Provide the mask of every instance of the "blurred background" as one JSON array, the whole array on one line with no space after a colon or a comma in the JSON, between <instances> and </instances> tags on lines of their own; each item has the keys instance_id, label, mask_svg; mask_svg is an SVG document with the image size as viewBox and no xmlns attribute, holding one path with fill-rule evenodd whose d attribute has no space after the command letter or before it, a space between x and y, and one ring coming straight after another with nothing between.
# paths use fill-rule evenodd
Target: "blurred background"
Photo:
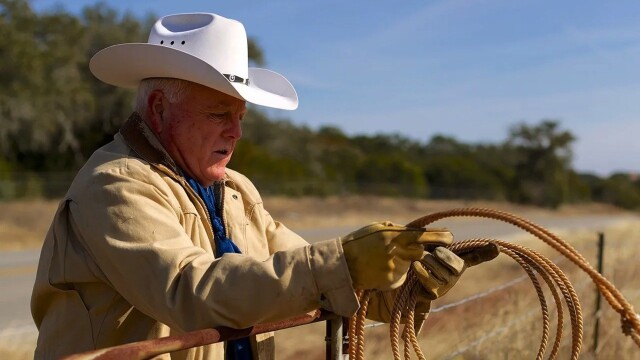
<instances>
[{"instance_id":1,"label":"blurred background","mask_svg":"<svg viewBox=\"0 0 640 360\"><path fill-rule=\"evenodd\" d=\"M241 21L248 31L251 65L280 72L294 84L300 98L300 109L290 112L251 106L243 126L243 139L237 147L230 167L247 175L273 205L272 211L309 235L324 223L323 237L333 236L381 213L372 213L370 209L385 201L388 213L400 203L418 210L425 203L446 207L480 203L511 209L515 207L544 221L565 216L584 216L575 226L593 234L622 219L631 227L618 231L619 250L630 255L629 240L637 234L640 192L640 3L636 1L510 1L506 0L382 1L355 2L325 1L304 2L289 0L184 1L0 0L0 251L0 278L3 289L0 304L17 304L22 317L11 317L17 311L0 309L0 351L16 344L13 338L28 335L31 347L35 331L26 309L38 249L55 208L79 168L95 149L110 141L133 108L134 92L100 83L88 70L88 60L98 51L115 43L146 42L151 25L159 16L183 12L212 12ZM628 274L635 268L621 260L617 272L636 299L640 284ZM350 211L351 223L324 208ZM411 221L407 212L396 216Z\"/></svg>"},{"instance_id":2,"label":"blurred background","mask_svg":"<svg viewBox=\"0 0 640 360\"><path fill-rule=\"evenodd\" d=\"M254 66L264 66L288 76L300 94L300 110L291 112L254 108L244 126L244 137L231 166L252 178L265 193L305 194L367 193L444 198L456 197L496 199L556 206L564 202L602 201L633 209L640 204L639 166L640 102L640 4L633 1L609 3L597 1L540 2L536 1L425 1L350 3L329 0L303 4L295 1L169 2L14 0L1 0L0 51L0 199L30 196L61 196L74 173L97 147L109 141L132 110L132 92L100 83L88 72L88 60L98 50L120 42L145 42L152 22L164 14L194 11L216 12L243 22L251 39L250 51Z\"/></svg>"}]
</instances>

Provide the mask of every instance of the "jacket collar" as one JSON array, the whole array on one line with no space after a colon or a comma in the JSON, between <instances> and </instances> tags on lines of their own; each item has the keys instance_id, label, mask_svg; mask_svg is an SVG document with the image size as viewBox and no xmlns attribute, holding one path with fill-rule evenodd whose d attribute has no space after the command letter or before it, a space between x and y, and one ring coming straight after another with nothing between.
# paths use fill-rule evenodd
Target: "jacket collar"
<instances>
[{"instance_id":1,"label":"jacket collar","mask_svg":"<svg viewBox=\"0 0 640 360\"><path fill-rule=\"evenodd\" d=\"M156 136L138 113L134 112L123 125L119 131L128 146L143 159L153 165L164 165L177 174L182 174L178 167L160 143Z\"/></svg>"}]
</instances>

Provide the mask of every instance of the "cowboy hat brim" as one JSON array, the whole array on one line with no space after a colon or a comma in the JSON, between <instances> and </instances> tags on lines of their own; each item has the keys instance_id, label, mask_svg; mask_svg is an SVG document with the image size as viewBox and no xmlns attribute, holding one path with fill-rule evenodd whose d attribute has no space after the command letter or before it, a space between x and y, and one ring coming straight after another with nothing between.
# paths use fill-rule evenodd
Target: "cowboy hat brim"
<instances>
[{"instance_id":1,"label":"cowboy hat brim","mask_svg":"<svg viewBox=\"0 0 640 360\"><path fill-rule=\"evenodd\" d=\"M100 51L91 58L89 65L90 70L99 80L115 86L132 88L137 87L140 81L147 78L174 78L186 80L197 83L222 92L231 96L259 105L287 110L295 110L298 106L298 97L291 83L283 76L270 70L258 68L248 68L249 84L237 83L232 83L221 73L205 61L186 52L177 49L146 43L129 43L111 46Z\"/></svg>"}]
</instances>

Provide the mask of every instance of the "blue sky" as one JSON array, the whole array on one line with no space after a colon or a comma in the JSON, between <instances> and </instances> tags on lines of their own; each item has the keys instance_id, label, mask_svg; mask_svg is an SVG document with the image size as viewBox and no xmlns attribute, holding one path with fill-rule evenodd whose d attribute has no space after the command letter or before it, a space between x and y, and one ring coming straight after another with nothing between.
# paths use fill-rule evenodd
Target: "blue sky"
<instances>
[{"instance_id":1,"label":"blue sky","mask_svg":"<svg viewBox=\"0 0 640 360\"><path fill-rule=\"evenodd\" d=\"M241 21L266 52L267 68L283 73L294 85L300 97L300 108L293 112L269 110L271 114L315 129L323 125L337 126L349 134L399 133L425 143L435 134L445 134L466 142L500 142L507 137L509 127L519 122L536 124L543 119L556 119L578 139L574 145L574 166L577 170L605 175L618 171L640 172L640 7L639 1L521 1L515 0L371 1L363 2L347 1L237 0L231 1L195 0L173 1L157 0L152 2L107 0L110 7L142 16L151 12L160 16L173 13L197 11L212 12ZM96 0L31 0L32 6L38 10L48 9L58 3L73 13Z\"/></svg>"}]
</instances>

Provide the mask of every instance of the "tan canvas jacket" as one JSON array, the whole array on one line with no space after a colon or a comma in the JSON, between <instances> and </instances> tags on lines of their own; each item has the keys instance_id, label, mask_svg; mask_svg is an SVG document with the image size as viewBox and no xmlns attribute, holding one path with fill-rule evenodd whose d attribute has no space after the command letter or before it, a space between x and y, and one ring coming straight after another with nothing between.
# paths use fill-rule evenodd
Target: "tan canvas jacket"
<instances>
[{"instance_id":1,"label":"tan canvas jacket","mask_svg":"<svg viewBox=\"0 0 640 360\"><path fill-rule=\"evenodd\" d=\"M111 143L97 150L79 172L58 209L43 245L31 302L32 315L40 333L34 358L45 359L142 340L177 334L197 329L220 326L239 328L284 319L322 307L344 316L352 315L358 306L340 241L331 240L311 245L271 217L264 207L259 193L247 178L229 169L225 180L223 218L229 235L243 254L226 254L215 260L213 235L206 207L181 176L177 168L139 116L133 114ZM224 359L224 344L215 344L168 355L167 358L202 359ZM255 359L274 358L273 336L269 334L252 338Z\"/></svg>"}]
</instances>

